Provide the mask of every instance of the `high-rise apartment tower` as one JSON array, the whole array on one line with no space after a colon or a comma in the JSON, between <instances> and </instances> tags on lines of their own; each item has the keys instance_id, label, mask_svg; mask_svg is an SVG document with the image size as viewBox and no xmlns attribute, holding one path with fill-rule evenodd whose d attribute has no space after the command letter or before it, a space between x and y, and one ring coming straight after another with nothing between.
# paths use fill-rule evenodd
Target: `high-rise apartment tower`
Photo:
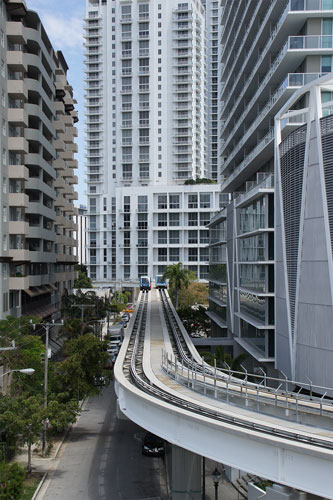
<instances>
[{"instance_id":1,"label":"high-rise apartment tower","mask_svg":"<svg viewBox=\"0 0 333 500\"><path fill-rule=\"evenodd\" d=\"M87 0L85 53L86 57L87 156L86 169L88 191L89 247L88 262L90 278L101 284L119 280L136 280L141 275L162 273L165 265L181 261L205 280L208 276L207 230L205 225L219 205L219 186L208 184L184 185L185 181L206 177L205 125L206 115L205 90L206 81L205 64L205 9L199 0L187 1Z\"/></svg>"},{"instance_id":2,"label":"high-rise apartment tower","mask_svg":"<svg viewBox=\"0 0 333 500\"><path fill-rule=\"evenodd\" d=\"M274 242L275 224L274 185L274 117L298 88L333 70L333 2L329 0L300 0L280 1L222 0L221 33L221 78L220 169L223 193L232 193L233 202L211 222L211 227L216 238L211 253L218 260L213 263L210 296L216 318L213 329L215 336L229 336L235 348L247 352L253 368L264 364L270 372L275 368L285 370L290 377L295 376L295 370L283 360L282 331L286 336L286 329L280 324L280 337L275 334L276 281L281 277L274 272L277 249ZM304 122L296 112L294 117L292 111L307 107L309 93L304 92L292 105L287 117L280 119L281 141ZM294 186L296 196L300 177L288 178ZM330 95L322 94L323 100L330 100ZM285 356L290 356L289 347L285 351ZM284 319L279 314L279 322ZM288 249L297 253L297 249Z\"/></svg>"}]
</instances>

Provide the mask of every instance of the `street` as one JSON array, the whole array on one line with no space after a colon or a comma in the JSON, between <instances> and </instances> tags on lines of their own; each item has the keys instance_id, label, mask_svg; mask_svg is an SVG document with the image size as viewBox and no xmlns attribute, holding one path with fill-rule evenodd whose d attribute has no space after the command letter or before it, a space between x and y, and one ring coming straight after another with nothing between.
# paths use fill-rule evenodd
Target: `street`
<instances>
[{"instance_id":1,"label":"street","mask_svg":"<svg viewBox=\"0 0 333 500\"><path fill-rule=\"evenodd\" d=\"M116 398L112 382L109 387L105 388L101 396L89 398L78 421L61 451L56 469L50 475L38 496L38 500L44 499L51 500L65 499L72 500L142 500L150 498L167 499L165 475L164 459L141 456L141 444L145 431L128 420L117 419L116 412Z\"/></svg>"}]
</instances>

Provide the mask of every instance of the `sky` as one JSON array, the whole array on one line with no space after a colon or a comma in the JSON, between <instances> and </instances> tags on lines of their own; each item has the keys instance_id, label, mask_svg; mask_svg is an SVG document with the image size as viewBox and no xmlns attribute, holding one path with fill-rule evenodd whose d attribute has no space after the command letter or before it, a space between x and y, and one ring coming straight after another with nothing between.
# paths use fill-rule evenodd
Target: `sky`
<instances>
[{"instance_id":1,"label":"sky","mask_svg":"<svg viewBox=\"0 0 333 500\"><path fill-rule=\"evenodd\" d=\"M74 97L78 102L77 108L79 116L79 122L77 123L78 133L78 137L76 141L78 145L78 153L76 156L79 165L78 170L75 174L79 176L79 184L75 187L79 194L78 204L86 204L84 177L84 102L83 98L84 90L83 44L83 19L85 15L85 0L26 0L27 8L36 11L39 15L54 49L62 51L69 67L68 76L68 81L73 87L74 93Z\"/></svg>"}]
</instances>

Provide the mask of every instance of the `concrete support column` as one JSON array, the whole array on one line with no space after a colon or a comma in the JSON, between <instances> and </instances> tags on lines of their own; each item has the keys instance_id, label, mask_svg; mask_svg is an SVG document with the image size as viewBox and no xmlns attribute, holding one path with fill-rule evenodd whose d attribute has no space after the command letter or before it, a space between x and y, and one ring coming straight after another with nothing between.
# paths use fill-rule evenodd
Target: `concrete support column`
<instances>
[{"instance_id":1,"label":"concrete support column","mask_svg":"<svg viewBox=\"0 0 333 500\"><path fill-rule=\"evenodd\" d=\"M191 452L174 445L172 445L172 465L171 482L172 500L201 500L201 456L195 454Z\"/></svg>"}]
</instances>

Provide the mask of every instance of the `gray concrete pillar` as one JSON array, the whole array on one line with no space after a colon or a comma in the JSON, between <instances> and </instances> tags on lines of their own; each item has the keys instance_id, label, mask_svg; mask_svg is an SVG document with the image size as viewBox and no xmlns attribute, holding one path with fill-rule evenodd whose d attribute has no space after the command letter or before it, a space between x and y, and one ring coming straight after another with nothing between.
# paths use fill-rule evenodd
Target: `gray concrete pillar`
<instances>
[{"instance_id":1,"label":"gray concrete pillar","mask_svg":"<svg viewBox=\"0 0 333 500\"><path fill-rule=\"evenodd\" d=\"M171 484L172 500L201 500L201 456L200 456L172 444L172 463Z\"/></svg>"}]
</instances>

